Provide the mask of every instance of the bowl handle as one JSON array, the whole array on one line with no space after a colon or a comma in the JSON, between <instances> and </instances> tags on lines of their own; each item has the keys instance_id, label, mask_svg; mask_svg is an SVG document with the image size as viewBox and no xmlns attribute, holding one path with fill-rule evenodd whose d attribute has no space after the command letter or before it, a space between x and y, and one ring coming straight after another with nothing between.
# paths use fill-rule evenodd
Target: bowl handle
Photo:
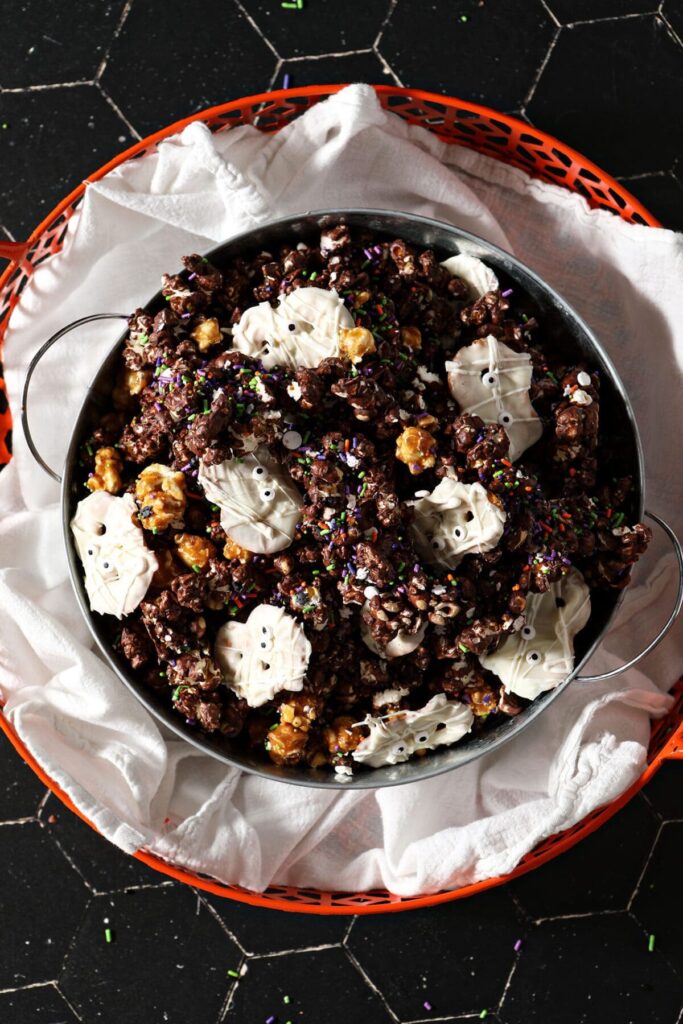
<instances>
[{"instance_id":1,"label":"bowl handle","mask_svg":"<svg viewBox=\"0 0 683 1024\"><path fill-rule=\"evenodd\" d=\"M681 543L670 526L656 514L646 510L645 516L654 522L666 533L672 545L677 558L679 579L675 604L673 609L664 625L657 634L647 645L643 650L624 664L610 671L596 675L586 676L577 676L575 681L590 682L611 678L634 666L654 650L669 632L682 608L683 604L683 549Z\"/></svg>"},{"instance_id":2,"label":"bowl handle","mask_svg":"<svg viewBox=\"0 0 683 1024\"><path fill-rule=\"evenodd\" d=\"M27 404L30 383L34 372L38 364L47 351L61 338L76 328L94 321L110 319L117 319L128 320L127 316L123 314L94 314L79 319L62 328L45 342L31 360L27 372L22 393L21 412L21 419L23 431L27 444L35 460L48 475L58 483L61 483L61 476L46 463L38 451L32 437L29 425Z\"/></svg>"}]
</instances>

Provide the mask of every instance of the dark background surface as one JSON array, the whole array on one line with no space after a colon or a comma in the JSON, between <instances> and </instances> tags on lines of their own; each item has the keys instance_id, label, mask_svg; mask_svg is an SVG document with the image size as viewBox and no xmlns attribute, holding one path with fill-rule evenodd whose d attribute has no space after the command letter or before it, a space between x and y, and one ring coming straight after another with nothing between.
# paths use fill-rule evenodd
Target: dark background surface
<instances>
[{"instance_id":1,"label":"dark background surface","mask_svg":"<svg viewBox=\"0 0 683 1024\"><path fill-rule=\"evenodd\" d=\"M508 886L439 908L357 919L285 915L200 895L125 857L61 807L3 741L0 751L0 1024L219 1024L258 1024L273 1016L279 1024L380 1024L424 1020L483 1019L504 1024L670 1024L683 1021L683 933L678 914L683 843L683 765L671 764L606 826L567 854ZM536 0L396 0L304 0L303 10L282 8L278 0L205 0L201 3L76 0L4 0L0 17L3 46L0 89L0 233L20 239L85 175L140 137L206 106L282 85L284 73L294 85L362 80L444 91L515 113L568 142L620 179L668 227L683 228L680 95L683 76L683 2L676 0ZM247 970L238 983L227 972Z\"/></svg>"}]
</instances>

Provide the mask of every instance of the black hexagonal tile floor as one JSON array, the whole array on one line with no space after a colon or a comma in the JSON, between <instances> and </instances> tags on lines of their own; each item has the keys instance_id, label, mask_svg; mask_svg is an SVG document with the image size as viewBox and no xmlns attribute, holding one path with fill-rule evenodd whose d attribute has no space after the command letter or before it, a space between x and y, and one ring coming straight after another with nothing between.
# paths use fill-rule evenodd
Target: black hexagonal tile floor
<instances>
[{"instance_id":1,"label":"black hexagonal tile floor","mask_svg":"<svg viewBox=\"0 0 683 1024\"><path fill-rule=\"evenodd\" d=\"M0 993L0 1021L4 1024L79 1024L78 1019L53 984L10 992Z\"/></svg>"},{"instance_id":2,"label":"black hexagonal tile floor","mask_svg":"<svg viewBox=\"0 0 683 1024\"><path fill-rule=\"evenodd\" d=\"M101 836L74 814L65 808L55 797L51 795L41 812L41 818L47 831L73 862L76 868L96 891L102 893L139 885L159 885L167 881L167 877L154 871L139 861L120 850Z\"/></svg>"},{"instance_id":3,"label":"black hexagonal tile floor","mask_svg":"<svg viewBox=\"0 0 683 1024\"><path fill-rule=\"evenodd\" d=\"M646 798L658 814L665 820L683 819L683 761L667 761L657 772L644 791Z\"/></svg>"},{"instance_id":4,"label":"black hexagonal tile floor","mask_svg":"<svg viewBox=\"0 0 683 1024\"><path fill-rule=\"evenodd\" d=\"M631 909L648 933L655 936L655 947L675 966L683 978L683 936L680 925L680 916L673 913L672 900L677 902L679 889L677 881L683 847L683 822L671 822L663 825L646 870L641 881Z\"/></svg>"},{"instance_id":5,"label":"black hexagonal tile floor","mask_svg":"<svg viewBox=\"0 0 683 1024\"><path fill-rule=\"evenodd\" d=\"M497 0L480 7L477 0L466 0L455 5L449 0L435 0L427 5L407 0L399 0L379 42L379 50L406 86L441 92L471 100L476 100L509 111L522 105L557 29L540 0Z\"/></svg>"},{"instance_id":6,"label":"black hexagonal tile floor","mask_svg":"<svg viewBox=\"0 0 683 1024\"><path fill-rule=\"evenodd\" d=\"M88 175L121 150L132 144L134 139L96 87L84 85L72 88L0 95L0 175L3 185L3 221L17 238L27 235L52 207Z\"/></svg>"},{"instance_id":7,"label":"black hexagonal tile floor","mask_svg":"<svg viewBox=\"0 0 683 1024\"><path fill-rule=\"evenodd\" d=\"M499 1013L505 1024L580 1024L603 1024L607 1021L622 1024L674 1024L680 1009L680 986L662 955L656 951L648 952L647 938L636 922L626 914L611 914L602 916L546 922L533 930L520 956L508 990Z\"/></svg>"},{"instance_id":8,"label":"black hexagonal tile floor","mask_svg":"<svg viewBox=\"0 0 683 1024\"><path fill-rule=\"evenodd\" d=\"M681 120L664 97L677 94L683 74L683 49L670 35L661 21L652 15L613 21L601 21L562 29L526 111L535 124L585 153L613 174L630 175L669 169L681 150L683 127Z\"/></svg>"},{"instance_id":9,"label":"black hexagonal tile floor","mask_svg":"<svg viewBox=\"0 0 683 1024\"><path fill-rule=\"evenodd\" d=\"M120 34L114 42L102 80L104 87L141 134L145 135L202 109L266 89L276 65L276 56L234 4L220 0L203 0L200 11L193 15L184 0L167 0L161 10L156 4L138 3L133 5Z\"/></svg>"},{"instance_id":10,"label":"black hexagonal tile floor","mask_svg":"<svg viewBox=\"0 0 683 1024\"><path fill-rule=\"evenodd\" d=\"M229 930L236 938L247 953L262 954L337 943L341 942L349 926L349 919L344 917L311 915L270 910L229 900L207 893L202 893L201 897L211 905Z\"/></svg>"},{"instance_id":11,"label":"black hexagonal tile floor","mask_svg":"<svg viewBox=\"0 0 683 1024\"><path fill-rule=\"evenodd\" d=\"M0 958L0 988L17 987L30 982L47 981L55 978L70 940L83 914L88 898L88 892L82 880L35 821L19 825L0 826L0 901L3 941L3 952Z\"/></svg>"},{"instance_id":12,"label":"black hexagonal tile floor","mask_svg":"<svg viewBox=\"0 0 683 1024\"><path fill-rule=\"evenodd\" d=\"M250 961L247 972L237 985L228 1011L224 1018L225 1024L244 1024L275 1019L277 1024L315 1022L322 1024L390 1024L392 1018L380 999L357 970L340 947L302 955L293 954Z\"/></svg>"},{"instance_id":13,"label":"black hexagonal tile floor","mask_svg":"<svg viewBox=\"0 0 683 1024\"><path fill-rule=\"evenodd\" d=\"M317 59L286 61L282 65L281 74L274 88L281 88L285 74L289 76L289 86L294 87L318 84L329 84L363 82L374 84L385 84L389 80L382 63L374 52L369 52L336 57L324 57Z\"/></svg>"},{"instance_id":14,"label":"black hexagonal tile floor","mask_svg":"<svg viewBox=\"0 0 683 1024\"><path fill-rule=\"evenodd\" d=\"M525 932L517 910L508 894L501 888L471 898L408 913L403 923L397 925L394 915L357 918L346 943L373 982L381 991L395 1014L402 1020L413 1020L428 1016L423 1007L425 1001L432 1005L436 1017L447 1017L495 1009L515 957L514 944Z\"/></svg>"},{"instance_id":15,"label":"black hexagonal tile floor","mask_svg":"<svg viewBox=\"0 0 683 1024\"><path fill-rule=\"evenodd\" d=\"M624 182L626 188L634 194L652 214L658 218L664 227L674 230L683 230L683 186L672 173L648 175Z\"/></svg>"},{"instance_id":16,"label":"black hexagonal tile floor","mask_svg":"<svg viewBox=\"0 0 683 1024\"><path fill-rule=\"evenodd\" d=\"M569 850L512 883L511 890L533 919L606 910L626 909L652 846L659 824L643 797L637 796L609 821ZM613 850L619 850L619 871L614 870Z\"/></svg>"},{"instance_id":17,"label":"black hexagonal tile floor","mask_svg":"<svg viewBox=\"0 0 683 1024\"><path fill-rule=\"evenodd\" d=\"M261 31L272 43L282 58L310 55L339 53L370 48L374 42L391 5L390 0L366 0L361 4L355 4L347 8L341 8L335 0L302 0L302 8L289 7L277 0L242 0L243 6L251 15Z\"/></svg>"},{"instance_id":18,"label":"black hexagonal tile floor","mask_svg":"<svg viewBox=\"0 0 683 1024\"><path fill-rule=\"evenodd\" d=\"M653 13L657 8L657 0L548 0L548 5L559 21L563 24L603 18L615 18L628 14Z\"/></svg>"},{"instance_id":19,"label":"black hexagonal tile floor","mask_svg":"<svg viewBox=\"0 0 683 1024\"><path fill-rule=\"evenodd\" d=\"M2 763L2 784L0 788L0 821L8 821L35 816L40 802L47 790L34 773L23 761L6 741L0 744L0 759Z\"/></svg>"},{"instance_id":20,"label":"black hexagonal tile floor","mask_svg":"<svg viewBox=\"0 0 683 1024\"><path fill-rule=\"evenodd\" d=\"M94 897L66 959L59 983L70 1002L89 1024L139 1024L144 1021L172 1024L186 1024L190 1021L214 1024L233 981L227 974L239 964L241 954L214 917L189 888L176 885L161 888L137 890L108 897ZM112 933L107 943L106 928Z\"/></svg>"},{"instance_id":21,"label":"black hexagonal tile floor","mask_svg":"<svg viewBox=\"0 0 683 1024\"><path fill-rule=\"evenodd\" d=\"M104 2L100 0L78 0L77 17L65 18L63 8L57 4L46 3L41 0L25 0L2 18L2 33L3 50L11 59L5 58L0 66L0 87L7 89L50 83L60 83L93 78L110 42L125 5L123 0Z\"/></svg>"}]
</instances>

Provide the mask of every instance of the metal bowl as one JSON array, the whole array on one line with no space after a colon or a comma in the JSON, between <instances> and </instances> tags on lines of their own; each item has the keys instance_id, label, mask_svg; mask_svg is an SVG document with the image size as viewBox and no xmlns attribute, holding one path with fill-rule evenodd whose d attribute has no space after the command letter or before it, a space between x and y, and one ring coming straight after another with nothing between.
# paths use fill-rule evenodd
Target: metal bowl
<instances>
[{"instance_id":1,"label":"metal bowl","mask_svg":"<svg viewBox=\"0 0 683 1024\"><path fill-rule=\"evenodd\" d=\"M104 658L119 678L156 719L177 736L224 763L267 778L296 785L340 789L381 788L425 779L450 771L508 743L552 704L578 673L601 642L624 593L593 591L591 619L577 638L575 669L556 689L546 692L514 718L504 718L482 734L465 738L457 744L401 764L357 772L341 778L333 772L305 767L276 766L246 752L228 738L204 734L185 724L163 696L152 691L133 676L127 661L112 650L104 618L91 612L69 524L83 489L77 470L78 447L110 405L112 384L125 333L103 362L85 396L66 455L61 492L64 538L72 583L83 614ZM283 242L318 240L321 228L340 221L373 231L379 238L401 238L418 246L432 248L441 259L460 251L482 258L494 269L503 286L512 286L528 296L542 323L546 344L601 373L601 431L619 439L624 471L634 478L628 513L633 520L641 520L644 513L644 472L641 442L630 402L613 364L594 334L562 297L512 255L474 235L453 226L416 215L389 211L352 209L314 212L283 218L234 237L206 255L219 268L231 257L270 249ZM30 380L38 361L53 343L75 327L95 319L126 318L124 314L102 314L69 324L44 344L29 367L24 389L22 420L29 447L42 467L56 480L62 479L43 460L35 447L28 426L27 399ZM649 646L617 672L639 660L668 632L683 599L683 586L679 586L678 603L665 627ZM166 306L159 291L144 308L154 313ZM683 571L680 545L665 523L650 514L672 539Z\"/></svg>"}]
</instances>

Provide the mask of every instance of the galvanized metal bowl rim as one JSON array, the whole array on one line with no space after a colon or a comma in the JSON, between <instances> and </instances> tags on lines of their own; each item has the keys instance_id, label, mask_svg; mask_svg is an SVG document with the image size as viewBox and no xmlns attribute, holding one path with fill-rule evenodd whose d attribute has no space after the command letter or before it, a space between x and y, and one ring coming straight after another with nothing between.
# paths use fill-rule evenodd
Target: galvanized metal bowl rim
<instances>
[{"instance_id":1,"label":"galvanized metal bowl rim","mask_svg":"<svg viewBox=\"0 0 683 1024\"><path fill-rule=\"evenodd\" d=\"M100 635L83 586L81 564L76 553L70 528L71 485L82 420L88 407L90 394L105 365L125 339L125 331L117 340L101 363L84 399L72 432L61 486L62 524L72 584L81 610L103 656L116 675L150 713L177 736L228 766L274 781L304 787L343 790L379 789L429 779L454 770L505 745L517 736L549 706L575 678L603 640L624 595L620 593L595 639L573 670L560 685L540 697L509 723L506 731L484 734L477 746L465 744L434 751L427 758L367 771L357 771L352 777L311 769L306 774L298 768L283 769L273 765L243 762L241 758L212 747L210 739L185 726L171 708L161 710L153 704L143 686L123 671L106 640ZM305 220L313 227L324 221L360 218L386 220L397 219L403 222L447 233L458 248L460 240L466 241L486 259L486 254L510 265L523 276L527 276L539 290L546 293L563 316L579 328L608 372L612 384L621 401L633 435L638 481L638 519L642 518L644 507L644 460L641 439L629 397L612 361L591 329L562 296L542 278L511 253L466 230L436 219L389 209L347 207L303 212L272 220L235 235L206 253L209 260L226 249L239 247L248 252L251 240L260 233L278 230ZM444 755L456 749L462 754L458 764L443 764ZM150 306L162 296L159 290L146 305ZM420 770L411 774L411 766Z\"/></svg>"}]
</instances>

